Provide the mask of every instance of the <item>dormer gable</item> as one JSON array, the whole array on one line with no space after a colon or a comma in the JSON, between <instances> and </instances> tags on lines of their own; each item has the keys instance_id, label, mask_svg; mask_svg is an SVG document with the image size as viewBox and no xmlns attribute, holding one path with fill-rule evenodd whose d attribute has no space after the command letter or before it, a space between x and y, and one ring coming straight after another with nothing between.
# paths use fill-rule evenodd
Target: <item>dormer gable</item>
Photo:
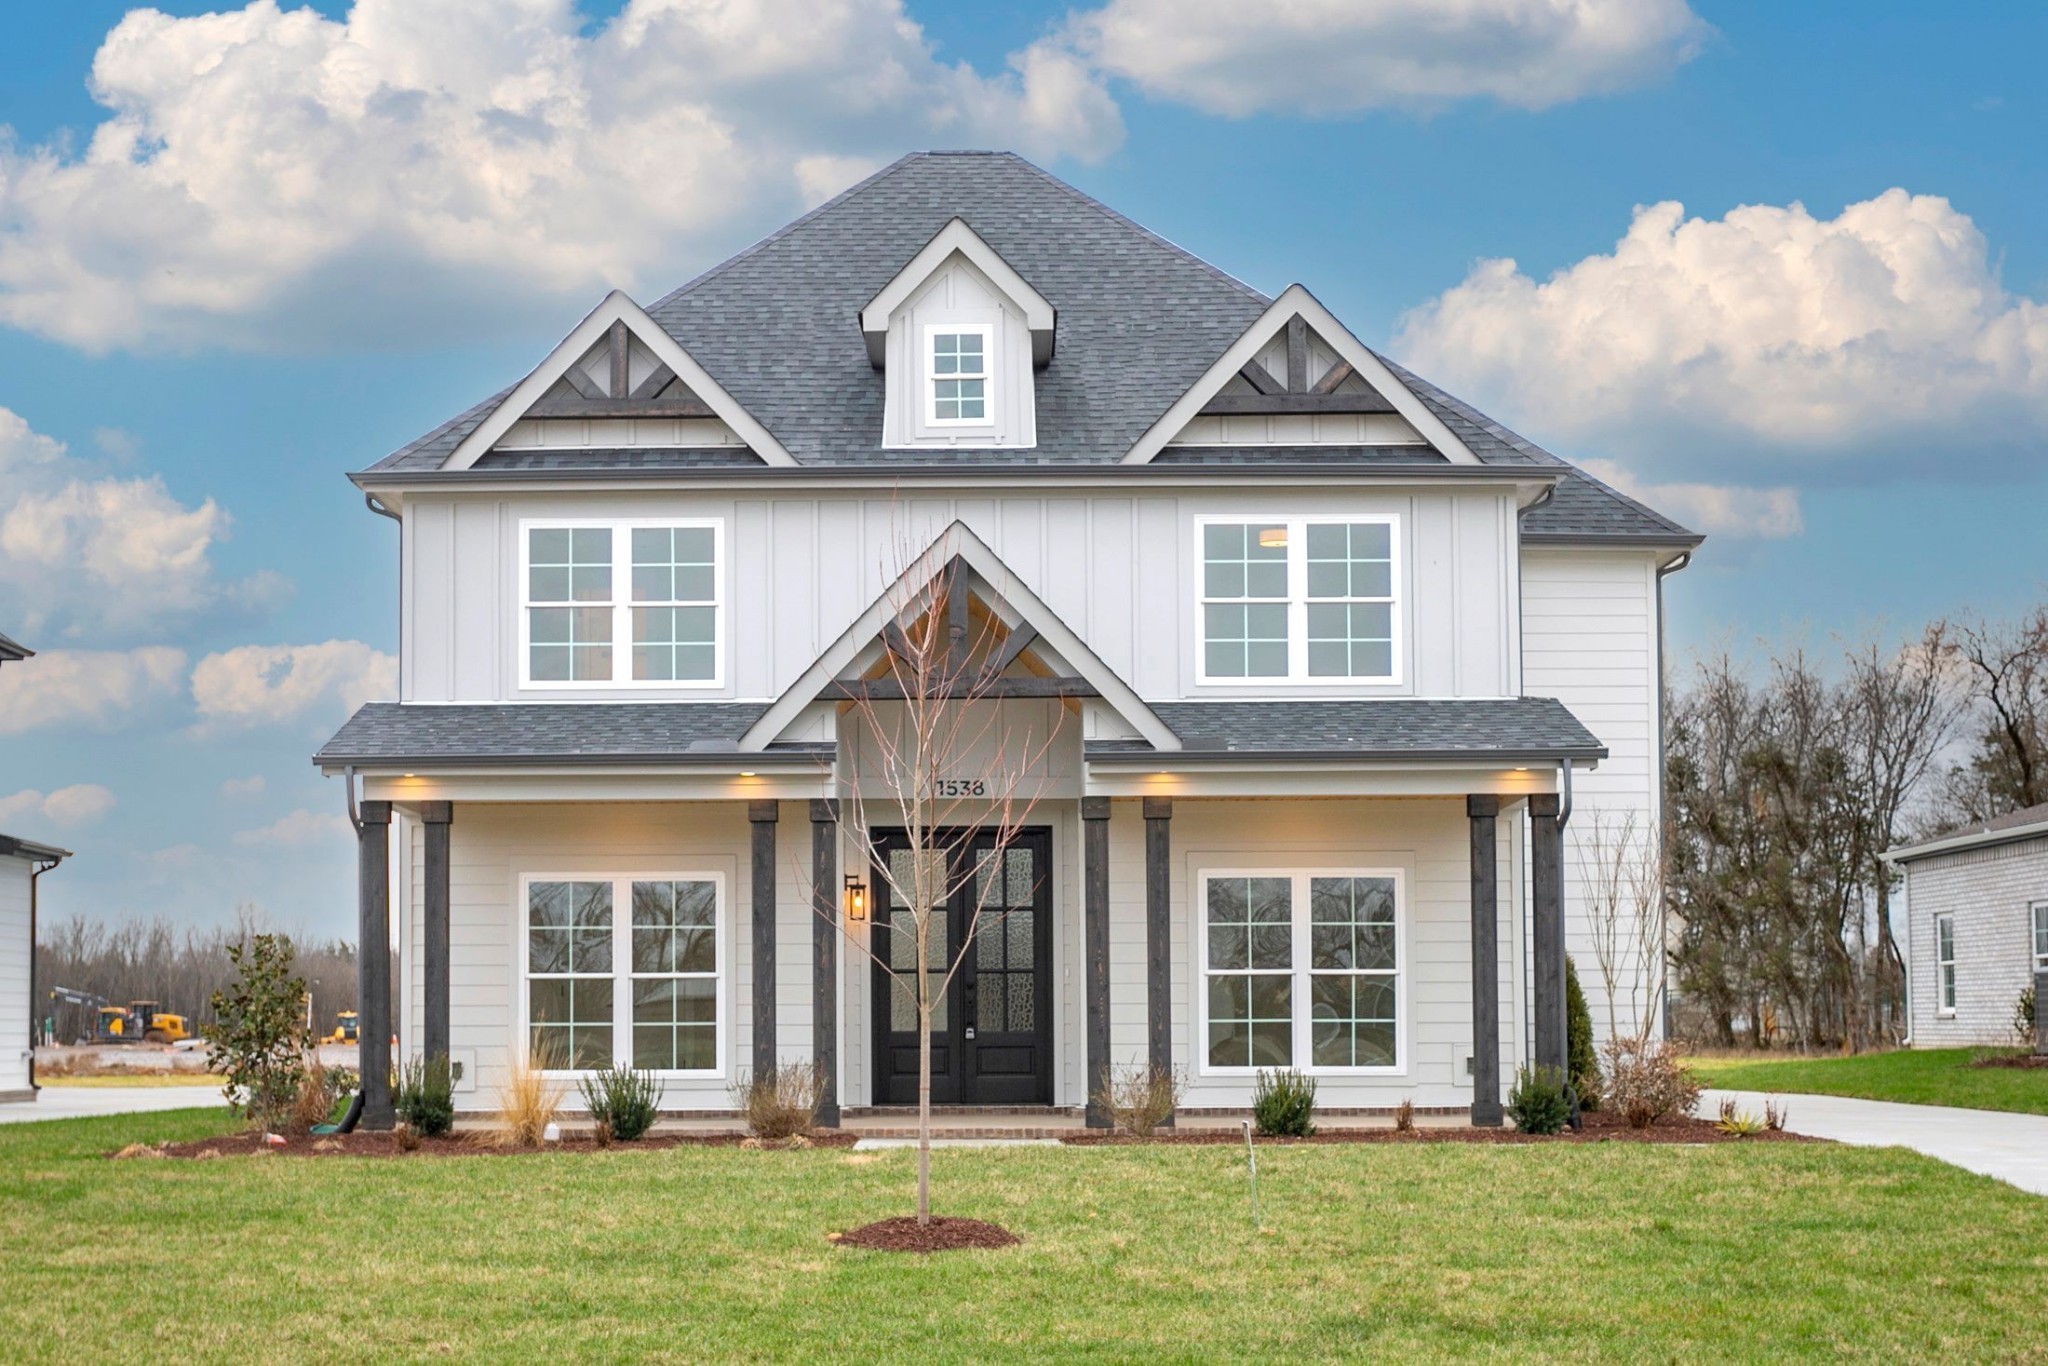
<instances>
[{"instance_id":1,"label":"dormer gable","mask_svg":"<svg viewBox=\"0 0 2048 1366\"><path fill-rule=\"evenodd\" d=\"M871 362L885 373L884 448L1030 448L1036 444L1035 371L1052 359L1056 317L1051 304L961 219L952 219L862 308L860 321Z\"/></svg>"},{"instance_id":2,"label":"dormer gable","mask_svg":"<svg viewBox=\"0 0 2048 1366\"><path fill-rule=\"evenodd\" d=\"M442 468L466 471L493 450L559 446L746 447L768 465L795 464L780 443L632 299L614 290L454 449Z\"/></svg>"},{"instance_id":3,"label":"dormer gable","mask_svg":"<svg viewBox=\"0 0 2048 1366\"><path fill-rule=\"evenodd\" d=\"M1477 457L1379 357L1361 343L1301 285L1291 285L1146 432L1122 459L1127 464L1146 464L1168 445L1288 446L1413 446L1418 460L1442 459L1454 464L1478 464Z\"/></svg>"}]
</instances>

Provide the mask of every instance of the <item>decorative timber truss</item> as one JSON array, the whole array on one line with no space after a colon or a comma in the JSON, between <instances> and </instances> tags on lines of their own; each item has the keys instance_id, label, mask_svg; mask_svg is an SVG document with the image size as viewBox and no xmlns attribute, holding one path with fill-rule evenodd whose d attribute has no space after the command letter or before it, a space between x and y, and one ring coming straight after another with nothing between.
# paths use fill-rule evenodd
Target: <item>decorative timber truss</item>
<instances>
[{"instance_id":1,"label":"decorative timber truss","mask_svg":"<svg viewBox=\"0 0 2048 1366\"><path fill-rule=\"evenodd\" d=\"M1341 357L1311 384L1311 329L1298 312L1285 322L1285 378L1277 377L1259 356L1246 361L1236 373L1251 389L1215 394L1199 411L1200 415L1344 414L1396 413L1397 407Z\"/></svg>"},{"instance_id":2,"label":"decorative timber truss","mask_svg":"<svg viewBox=\"0 0 2048 1366\"><path fill-rule=\"evenodd\" d=\"M990 700L1012 698L1095 698L1101 691L1086 678L1070 675L1010 674L1014 666L1036 663L1025 655L1040 640L1038 629L1023 619L1004 631L998 618L983 605L981 623L974 620L977 603L970 589L967 563L957 555L942 567L935 608L926 621L910 623L913 630L945 630L947 643L934 678L928 686L906 682L906 673L917 668L918 655L900 623L888 620L881 627L881 641L896 665L882 659L880 676L830 682L821 696L842 701L905 700L910 687L921 687L920 694L946 700Z\"/></svg>"},{"instance_id":3,"label":"decorative timber truss","mask_svg":"<svg viewBox=\"0 0 2048 1366\"><path fill-rule=\"evenodd\" d=\"M605 337L576 363L524 414L534 418L709 418L717 416L712 407L691 390L667 363L655 358L634 336L624 319L615 319L608 326Z\"/></svg>"}]
</instances>

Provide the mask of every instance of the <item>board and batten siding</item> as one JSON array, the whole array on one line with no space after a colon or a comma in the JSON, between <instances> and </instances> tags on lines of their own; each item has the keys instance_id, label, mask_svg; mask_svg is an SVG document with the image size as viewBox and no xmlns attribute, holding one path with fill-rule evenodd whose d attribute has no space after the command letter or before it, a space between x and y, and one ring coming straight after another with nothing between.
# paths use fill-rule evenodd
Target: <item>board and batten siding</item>
<instances>
[{"instance_id":1,"label":"board and batten siding","mask_svg":"<svg viewBox=\"0 0 2048 1366\"><path fill-rule=\"evenodd\" d=\"M29 1091L30 1083L30 938L29 907L31 864L26 859L0 856L0 1094Z\"/></svg>"},{"instance_id":2,"label":"board and batten siding","mask_svg":"<svg viewBox=\"0 0 2048 1366\"><path fill-rule=\"evenodd\" d=\"M1915 1046L2014 1045L2022 1042L2012 1026L2019 994L2033 984L2031 903L2048 899L2048 837L1918 858L1907 867L1907 946L1911 1043ZM1939 1011L1935 917L1953 914L1956 967L1956 1010L1948 1016Z\"/></svg>"},{"instance_id":3,"label":"board and batten siding","mask_svg":"<svg viewBox=\"0 0 2048 1366\"><path fill-rule=\"evenodd\" d=\"M525 698L774 699L956 518L985 540L1013 573L1145 698L1370 696L1495 697L1521 692L1521 658L1515 647L1521 603L1511 493L1494 489L1393 490L1304 488L1294 490L1201 490L1140 496L1065 497L1029 492L903 498L805 493L777 499L682 491L501 496L414 495L403 506L402 699L411 702L501 701ZM722 688L520 688L520 524L550 518L657 518L712 517L725 523L726 676ZM1205 686L1196 684L1197 517L1392 514L1399 525L1404 676L1392 684Z\"/></svg>"},{"instance_id":4,"label":"board and batten siding","mask_svg":"<svg viewBox=\"0 0 2048 1366\"><path fill-rule=\"evenodd\" d=\"M1639 850L1648 854L1660 829L1657 555L1644 550L1533 546L1523 550L1521 575L1523 678L1525 694L1559 699L1610 751L1597 768L1574 775L1574 806L1565 836L1567 952L1573 957L1599 1037L1609 1032L1608 1000L1595 943L1588 894L1595 844L1616 848L1622 823L1633 818ZM1627 1032L1648 1004L1638 990L1615 1002L1615 1025ZM1641 978L1631 962L1622 976Z\"/></svg>"},{"instance_id":5,"label":"board and batten siding","mask_svg":"<svg viewBox=\"0 0 2048 1366\"><path fill-rule=\"evenodd\" d=\"M1251 1077L1204 1075L1205 1046L1193 998L1203 987L1194 937L1207 932L1200 879L1207 870L1261 868L1277 872L1348 868L1396 868L1402 871L1400 1020L1405 1066L1398 1074L1319 1076L1319 1106L1389 1108L1407 1099L1424 1108L1469 1106L1472 1090L1466 1068L1472 1049L1469 823L1462 799L1433 799L1176 799L1172 812L1170 860L1174 1063L1186 1081L1185 1108L1244 1107L1252 1097ZM1146 969L1145 832L1140 800L1116 800L1110 822L1110 1059L1118 1067L1144 1062L1149 1020ZM1521 898L1512 818L1502 818L1497 844L1500 882L1497 973L1501 997L1503 1094L1521 1060L1518 1028L1524 1004L1513 964L1522 957L1521 927L1514 911Z\"/></svg>"}]
</instances>

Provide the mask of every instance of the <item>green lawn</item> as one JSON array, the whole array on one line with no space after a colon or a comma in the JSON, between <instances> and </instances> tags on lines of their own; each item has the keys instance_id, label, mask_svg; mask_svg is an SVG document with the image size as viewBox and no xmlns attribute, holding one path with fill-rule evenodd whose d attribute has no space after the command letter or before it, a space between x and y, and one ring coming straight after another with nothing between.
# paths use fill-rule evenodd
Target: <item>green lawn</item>
<instances>
[{"instance_id":1,"label":"green lawn","mask_svg":"<svg viewBox=\"0 0 2048 1366\"><path fill-rule=\"evenodd\" d=\"M1330 1146L1264 1150L1260 1189L1270 1235L1247 1228L1241 1155L1227 1147L953 1150L934 1155L938 1209L996 1219L1025 1237L1021 1248L922 1258L834 1249L824 1234L907 1209L913 1155L701 1149L445 1159L105 1160L123 1141L202 1137L225 1124L219 1114L180 1113L7 1126L0 1145L0 1324L11 1359L761 1358L962 1360L995 1358L1212 1359L1367 1355L1706 1358L1781 1356L2024 1358L2048 1354L2040 1288L2048 1281L2048 1201L1907 1153L1820 1145Z\"/></svg>"},{"instance_id":2,"label":"green lawn","mask_svg":"<svg viewBox=\"0 0 2048 1366\"><path fill-rule=\"evenodd\" d=\"M1691 1064L1706 1084L1721 1088L1795 1093L1800 1092L2048 1115L2048 1069L1975 1068L1969 1065L1976 1058L2014 1050L1976 1049L1905 1050L1843 1057L1791 1058L1780 1054L1690 1059Z\"/></svg>"}]
</instances>

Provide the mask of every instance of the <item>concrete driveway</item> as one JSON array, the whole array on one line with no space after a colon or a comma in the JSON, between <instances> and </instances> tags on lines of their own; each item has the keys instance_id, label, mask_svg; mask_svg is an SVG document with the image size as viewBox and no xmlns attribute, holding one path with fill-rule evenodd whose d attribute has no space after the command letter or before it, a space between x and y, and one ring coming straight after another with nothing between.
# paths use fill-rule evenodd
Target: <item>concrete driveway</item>
<instances>
[{"instance_id":1,"label":"concrete driveway","mask_svg":"<svg viewBox=\"0 0 2048 1366\"><path fill-rule=\"evenodd\" d=\"M226 1101L217 1080L202 1084L169 1086L128 1087L44 1086L35 1101L0 1104L0 1123L8 1123L156 1112L176 1109L225 1107Z\"/></svg>"},{"instance_id":2,"label":"concrete driveway","mask_svg":"<svg viewBox=\"0 0 2048 1366\"><path fill-rule=\"evenodd\" d=\"M1778 1103L1790 1111L1786 1126L1790 1131L1859 1146L1902 1146L1976 1173L1998 1178L2036 1195L2048 1195L2048 1116L2032 1115L1816 1095L1773 1093ZM1696 1114L1712 1118L1724 1098L1734 1098L1742 1110L1762 1114L1765 1092L1711 1090L1704 1093Z\"/></svg>"}]
</instances>

